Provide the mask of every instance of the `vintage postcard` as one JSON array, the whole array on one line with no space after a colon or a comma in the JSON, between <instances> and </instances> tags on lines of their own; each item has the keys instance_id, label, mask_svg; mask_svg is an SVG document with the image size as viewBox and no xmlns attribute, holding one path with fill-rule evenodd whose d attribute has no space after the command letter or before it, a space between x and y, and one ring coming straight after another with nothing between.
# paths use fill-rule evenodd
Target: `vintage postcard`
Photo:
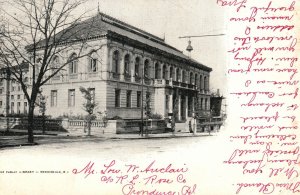
<instances>
[{"instance_id":1,"label":"vintage postcard","mask_svg":"<svg viewBox=\"0 0 300 195\"><path fill-rule=\"evenodd\" d=\"M200 195L266 194L283 195L300 193L299 110L300 103L299 94L299 2L295 0L187 0L47 0L0 0L0 194L15 195Z\"/></svg>"}]
</instances>

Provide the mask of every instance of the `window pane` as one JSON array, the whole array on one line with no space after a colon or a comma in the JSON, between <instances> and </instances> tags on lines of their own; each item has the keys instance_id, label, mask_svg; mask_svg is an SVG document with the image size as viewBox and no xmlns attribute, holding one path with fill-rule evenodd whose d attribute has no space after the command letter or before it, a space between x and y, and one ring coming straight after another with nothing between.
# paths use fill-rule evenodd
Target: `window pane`
<instances>
[{"instance_id":1,"label":"window pane","mask_svg":"<svg viewBox=\"0 0 300 195\"><path fill-rule=\"evenodd\" d=\"M130 57L128 54L125 56L124 63L124 70L126 75L130 75L129 65L130 61Z\"/></svg>"},{"instance_id":2,"label":"window pane","mask_svg":"<svg viewBox=\"0 0 300 195\"><path fill-rule=\"evenodd\" d=\"M69 107L71 107L75 106L75 89L70 89L68 93L68 103Z\"/></svg>"},{"instance_id":3,"label":"window pane","mask_svg":"<svg viewBox=\"0 0 300 195\"><path fill-rule=\"evenodd\" d=\"M131 107L131 91L129 91L131 90L127 91L126 98L126 107Z\"/></svg>"},{"instance_id":4,"label":"window pane","mask_svg":"<svg viewBox=\"0 0 300 195\"><path fill-rule=\"evenodd\" d=\"M139 68L140 58L137 57L135 61L135 75L138 76L139 76Z\"/></svg>"},{"instance_id":5,"label":"window pane","mask_svg":"<svg viewBox=\"0 0 300 195\"><path fill-rule=\"evenodd\" d=\"M74 58L78 57L76 56L78 55L74 54L70 57L69 62L70 60L69 68L69 72L70 74L74 74L77 73L77 66L78 60Z\"/></svg>"},{"instance_id":6,"label":"window pane","mask_svg":"<svg viewBox=\"0 0 300 195\"><path fill-rule=\"evenodd\" d=\"M137 107L141 107L141 92L139 91L137 91Z\"/></svg>"},{"instance_id":7,"label":"window pane","mask_svg":"<svg viewBox=\"0 0 300 195\"><path fill-rule=\"evenodd\" d=\"M51 106L53 107L57 106L57 91L56 90L52 90L51 93Z\"/></svg>"},{"instance_id":8,"label":"window pane","mask_svg":"<svg viewBox=\"0 0 300 195\"><path fill-rule=\"evenodd\" d=\"M120 107L120 89L115 89L115 107Z\"/></svg>"},{"instance_id":9,"label":"window pane","mask_svg":"<svg viewBox=\"0 0 300 195\"><path fill-rule=\"evenodd\" d=\"M112 72L115 73L119 73L119 52L118 51L114 51L113 56Z\"/></svg>"}]
</instances>

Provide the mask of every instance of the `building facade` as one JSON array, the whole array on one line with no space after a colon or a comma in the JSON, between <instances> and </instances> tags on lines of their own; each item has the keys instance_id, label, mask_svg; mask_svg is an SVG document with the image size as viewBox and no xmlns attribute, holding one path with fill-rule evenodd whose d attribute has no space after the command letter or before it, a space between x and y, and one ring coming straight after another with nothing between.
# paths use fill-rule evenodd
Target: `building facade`
<instances>
[{"instance_id":1,"label":"building facade","mask_svg":"<svg viewBox=\"0 0 300 195\"><path fill-rule=\"evenodd\" d=\"M96 31L86 28L85 33L92 32L92 37L83 48L78 42L74 42L70 48L53 57L52 66L58 66L63 62L71 61L68 65L42 87L42 93L46 98L46 115L56 116L86 114L83 109L84 98L79 89L81 86L89 89L98 105L95 111L100 112L106 111L108 119L117 116L126 119L134 119L141 118L142 113L146 118L144 109L145 101L150 101L151 114L158 114L166 118L172 112L179 121L183 121L195 112L206 116L210 111L210 103L209 80L212 69L190 58L175 48L165 43L163 39L104 14L100 14L82 23L81 28L92 19L100 30ZM27 113L28 106L17 84L12 81L7 85L6 81L2 81L0 88L0 107L3 114L9 97L10 113ZM73 61L79 53L88 55ZM8 96L5 84L11 89ZM32 69L28 68L28 75L32 75ZM27 78L31 83L31 77Z\"/></svg>"}]
</instances>

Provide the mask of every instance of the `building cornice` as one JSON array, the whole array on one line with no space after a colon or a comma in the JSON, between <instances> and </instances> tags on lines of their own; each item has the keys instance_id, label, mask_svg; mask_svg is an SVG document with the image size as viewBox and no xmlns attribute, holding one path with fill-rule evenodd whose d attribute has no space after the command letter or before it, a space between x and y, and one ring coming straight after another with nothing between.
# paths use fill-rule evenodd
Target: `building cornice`
<instances>
[{"instance_id":1,"label":"building cornice","mask_svg":"<svg viewBox=\"0 0 300 195\"><path fill-rule=\"evenodd\" d=\"M111 40L116 41L123 44L127 44L141 50L158 55L160 55L164 57L174 59L179 62L184 63L185 63L196 68L210 72L212 71L212 68L206 66L202 64L198 63L191 59L186 59L181 57L174 54L169 53L158 48L153 47L141 42L119 34L111 31L108 31L107 34L107 38Z\"/></svg>"}]
</instances>

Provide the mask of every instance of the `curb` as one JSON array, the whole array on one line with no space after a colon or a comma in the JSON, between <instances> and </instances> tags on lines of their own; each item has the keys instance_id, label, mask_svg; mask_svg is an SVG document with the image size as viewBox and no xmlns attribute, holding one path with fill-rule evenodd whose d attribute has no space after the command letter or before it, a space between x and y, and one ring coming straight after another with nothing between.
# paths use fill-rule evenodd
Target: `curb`
<instances>
[{"instance_id":1,"label":"curb","mask_svg":"<svg viewBox=\"0 0 300 195\"><path fill-rule=\"evenodd\" d=\"M0 145L0 148L15 147L30 146L38 145L38 143L24 143L20 144L10 144Z\"/></svg>"}]
</instances>

